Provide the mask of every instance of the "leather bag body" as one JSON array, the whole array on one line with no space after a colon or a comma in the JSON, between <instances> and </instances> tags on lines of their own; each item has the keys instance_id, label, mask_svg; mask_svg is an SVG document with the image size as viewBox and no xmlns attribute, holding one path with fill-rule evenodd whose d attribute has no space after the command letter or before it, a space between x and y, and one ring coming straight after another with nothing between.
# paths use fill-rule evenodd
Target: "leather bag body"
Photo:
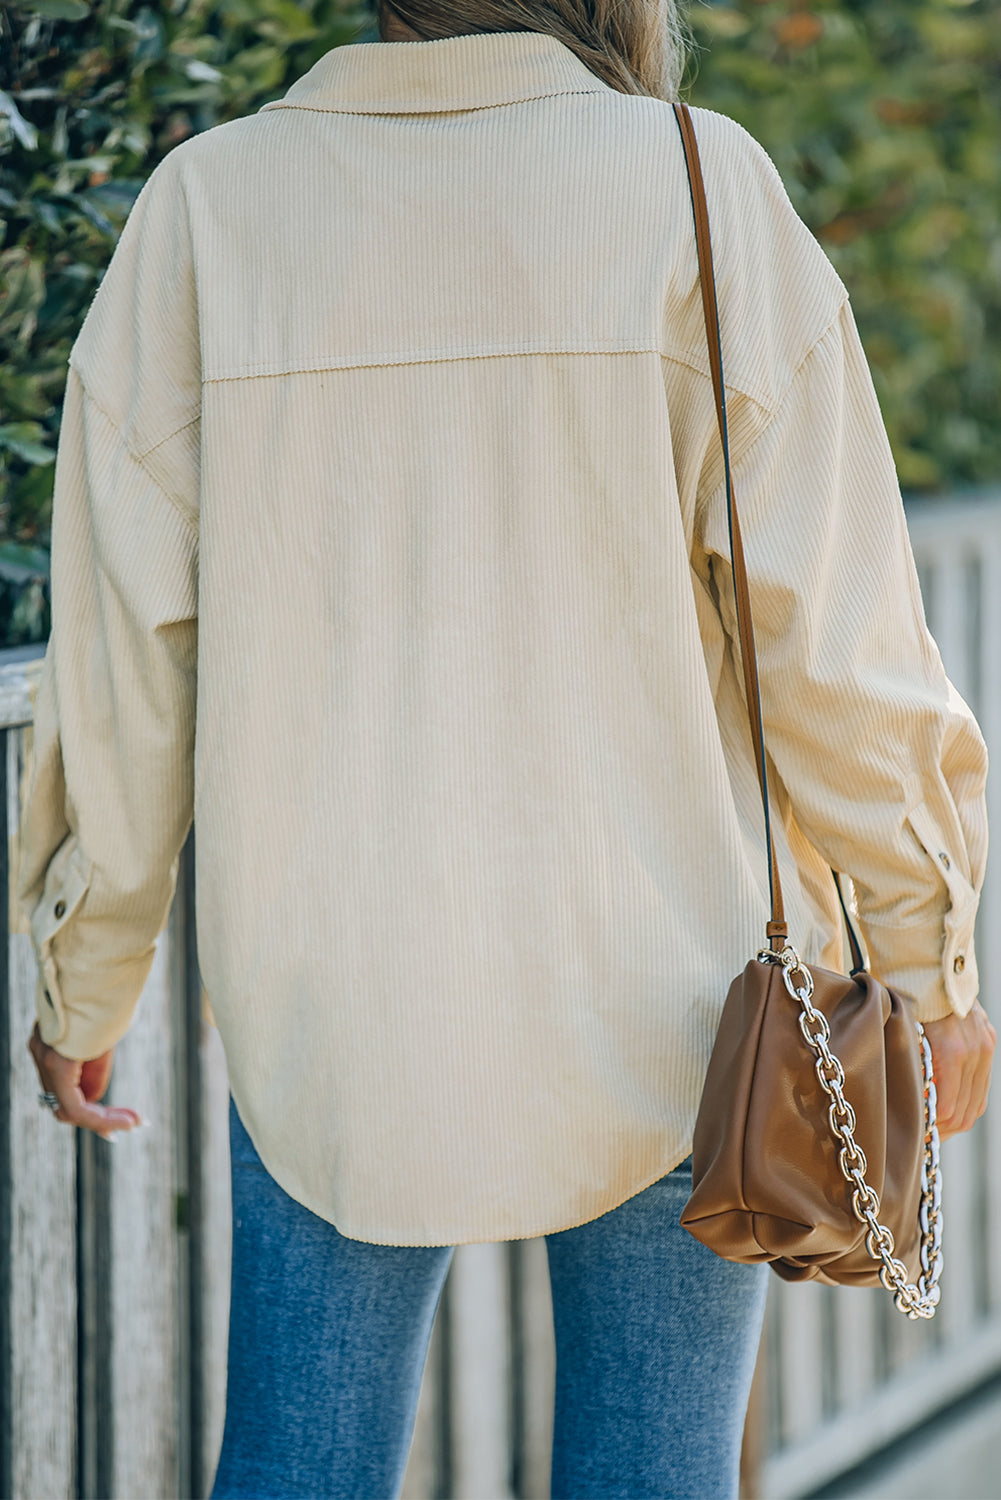
<instances>
[{"instance_id":1,"label":"leather bag body","mask_svg":"<svg viewBox=\"0 0 1001 1500\"><path fill-rule=\"evenodd\" d=\"M711 1057L694 1134L693 1191L680 1219L686 1229L724 1258L743 1262L768 1261L783 1279L878 1285L880 1265L866 1248L866 1230L852 1210L851 1184L840 1169L837 1138L828 1117L829 1104L799 1025L800 1008L785 986L781 965L752 959L730 987ZM917 1034L907 1000L863 972L849 978L812 966L814 1006L825 1014L831 1031L830 1048L841 1062L847 1081L845 1090L857 1118L854 1135L868 1162L867 1181L880 1197L880 1220L893 1232L896 1253L913 1280L920 1272L920 1209L924 1129L923 1077Z\"/></svg>"}]
</instances>

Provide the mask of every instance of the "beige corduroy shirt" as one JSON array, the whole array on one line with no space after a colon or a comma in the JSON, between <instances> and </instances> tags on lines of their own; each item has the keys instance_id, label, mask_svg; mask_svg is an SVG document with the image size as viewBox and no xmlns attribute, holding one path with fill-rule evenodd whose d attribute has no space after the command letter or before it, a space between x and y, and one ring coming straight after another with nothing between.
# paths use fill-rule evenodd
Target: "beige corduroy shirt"
<instances>
[{"instance_id":1,"label":"beige corduroy shirt","mask_svg":"<svg viewBox=\"0 0 1001 1500\"><path fill-rule=\"evenodd\" d=\"M71 1057L102 1053L128 1026L169 907L180 845L196 816L198 953L240 1112L266 1165L289 1193L353 1238L427 1245L534 1235L587 1221L635 1194L685 1157L727 983L762 943L767 891L761 819L738 672L719 448L707 369L690 205L678 129L668 104L612 91L551 36L512 33L343 48L328 54L280 101L175 148L143 189L73 352L57 470L53 547L54 625L37 712L37 759L21 885L42 967L38 1008L44 1038ZM852 877L873 969L914 997L920 1018L967 1011L978 992L971 934L985 859L984 744L927 634L888 444L842 283L799 219L765 153L731 120L696 109L714 238L737 494L742 506L791 933L809 958L839 962L831 863Z\"/></svg>"}]
</instances>

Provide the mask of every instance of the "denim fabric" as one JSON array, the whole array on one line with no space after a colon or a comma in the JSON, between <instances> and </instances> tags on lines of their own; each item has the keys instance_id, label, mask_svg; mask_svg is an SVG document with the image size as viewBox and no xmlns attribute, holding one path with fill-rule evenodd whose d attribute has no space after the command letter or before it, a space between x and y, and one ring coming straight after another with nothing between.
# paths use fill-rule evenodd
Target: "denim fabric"
<instances>
[{"instance_id":1,"label":"denim fabric","mask_svg":"<svg viewBox=\"0 0 1001 1500\"><path fill-rule=\"evenodd\" d=\"M265 1171L232 1105L233 1269L226 1427L212 1500L392 1500L402 1483L429 1336L453 1249L382 1246L349 1239L284 1193ZM690 1188L691 1159L626 1203L585 1225L547 1236L557 1344L557 1373L552 1494L555 1500L640 1500L648 1496L727 1500L736 1495L741 1432L764 1308L768 1269L724 1263L689 1236L677 1222Z\"/></svg>"},{"instance_id":2,"label":"denim fabric","mask_svg":"<svg viewBox=\"0 0 1001 1500\"><path fill-rule=\"evenodd\" d=\"M692 1188L690 1157L681 1166L617 1208L585 1225L547 1237L557 1348L557 1372L552 1487L553 1500L643 1500L647 1497L724 1500L737 1496L742 1431L763 1316L769 1273L766 1265L743 1266L723 1261L680 1227L680 1215Z\"/></svg>"}]
</instances>

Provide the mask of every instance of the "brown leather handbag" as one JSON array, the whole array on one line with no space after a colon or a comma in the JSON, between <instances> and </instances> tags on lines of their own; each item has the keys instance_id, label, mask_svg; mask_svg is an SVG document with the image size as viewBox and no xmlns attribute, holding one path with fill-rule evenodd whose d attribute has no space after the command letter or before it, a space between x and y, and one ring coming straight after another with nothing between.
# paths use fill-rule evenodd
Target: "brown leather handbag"
<instances>
[{"instance_id":1,"label":"brown leather handbag","mask_svg":"<svg viewBox=\"0 0 1001 1500\"><path fill-rule=\"evenodd\" d=\"M888 1287L898 1308L912 1318L932 1318L939 1300L941 1264L940 1175L931 1053L923 1028L908 1014L911 1002L870 975L835 874L853 965L849 977L804 964L788 940L777 860L772 837L757 668L745 560L731 477L719 326L706 201L696 137L687 106L674 107L688 166L710 366L724 462L733 580L746 699L764 812L771 906L765 945L729 988L708 1069L694 1132L693 1189L680 1221L691 1234L726 1260L768 1263L783 1279Z\"/></svg>"}]
</instances>

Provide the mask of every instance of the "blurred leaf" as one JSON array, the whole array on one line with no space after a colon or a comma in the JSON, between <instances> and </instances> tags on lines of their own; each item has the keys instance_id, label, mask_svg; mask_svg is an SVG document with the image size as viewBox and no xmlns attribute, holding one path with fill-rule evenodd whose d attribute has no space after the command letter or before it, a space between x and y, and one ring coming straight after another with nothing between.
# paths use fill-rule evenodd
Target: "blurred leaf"
<instances>
[{"instance_id":1,"label":"blurred leaf","mask_svg":"<svg viewBox=\"0 0 1001 1500\"><path fill-rule=\"evenodd\" d=\"M709 8L699 9L693 15L692 20L696 30L713 37L731 38L741 36L749 30L751 25L750 19L732 7L716 5Z\"/></svg>"},{"instance_id":2,"label":"blurred leaf","mask_svg":"<svg viewBox=\"0 0 1001 1500\"><path fill-rule=\"evenodd\" d=\"M26 150L33 151L37 145L37 132L34 126L25 121L13 99L6 92L0 91L0 116L5 118L14 137Z\"/></svg>"},{"instance_id":3,"label":"blurred leaf","mask_svg":"<svg viewBox=\"0 0 1001 1500\"><path fill-rule=\"evenodd\" d=\"M29 464L51 464L56 456L43 442L45 432L40 423L23 422L4 425L0 425L0 447L9 451Z\"/></svg>"},{"instance_id":4,"label":"blurred leaf","mask_svg":"<svg viewBox=\"0 0 1001 1500\"><path fill-rule=\"evenodd\" d=\"M211 65L197 59L193 59L184 66L187 77L195 81L213 83L220 81L223 77L222 73Z\"/></svg>"},{"instance_id":5,"label":"blurred leaf","mask_svg":"<svg viewBox=\"0 0 1001 1500\"><path fill-rule=\"evenodd\" d=\"M133 29L136 40L132 53L134 62L158 60L164 53L164 28L162 18L148 6L144 6L133 19Z\"/></svg>"},{"instance_id":6,"label":"blurred leaf","mask_svg":"<svg viewBox=\"0 0 1001 1500\"><path fill-rule=\"evenodd\" d=\"M0 254L0 336L6 335L16 341L25 342L31 338L37 324L37 313L43 302L45 293L45 280L41 262L31 256L24 247L16 247Z\"/></svg>"},{"instance_id":7,"label":"blurred leaf","mask_svg":"<svg viewBox=\"0 0 1001 1500\"><path fill-rule=\"evenodd\" d=\"M32 580L23 587L13 607L8 628L8 638L11 645L17 645L45 641L50 629L50 607L48 590L42 580Z\"/></svg>"},{"instance_id":8,"label":"blurred leaf","mask_svg":"<svg viewBox=\"0 0 1001 1500\"><path fill-rule=\"evenodd\" d=\"M82 0L31 0L24 8L41 17L77 22L87 18L90 13L90 7Z\"/></svg>"},{"instance_id":9,"label":"blurred leaf","mask_svg":"<svg viewBox=\"0 0 1001 1500\"><path fill-rule=\"evenodd\" d=\"M41 549L13 543L0 545L0 568L5 567L43 575L48 572L49 562L48 554Z\"/></svg>"}]
</instances>

